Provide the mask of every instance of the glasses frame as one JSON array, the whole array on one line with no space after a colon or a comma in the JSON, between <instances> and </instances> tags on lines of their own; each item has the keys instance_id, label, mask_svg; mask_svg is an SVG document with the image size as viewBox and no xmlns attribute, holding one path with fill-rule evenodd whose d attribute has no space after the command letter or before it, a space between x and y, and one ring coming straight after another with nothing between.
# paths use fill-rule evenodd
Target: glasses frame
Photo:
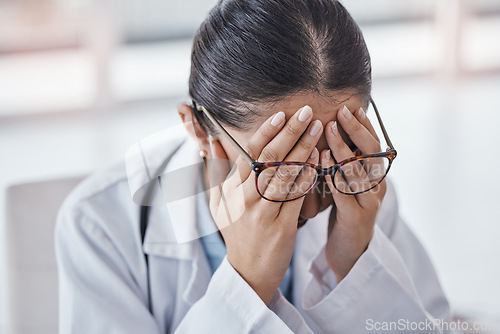
<instances>
[{"instance_id":1,"label":"glasses frame","mask_svg":"<svg viewBox=\"0 0 500 334\"><path fill-rule=\"evenodd\" d=\"M209 111L205 107L193 108L203 112L223 135L234 147L238 152L250 165L255 174L255 184L258 194L264 199L273 202L287 202L299 199L308 194L316 185L321 176L331 175L333 184L337 191L347 195L358 195L370 191L381 183L386 177L392 165L393 160L397 157L397 152L392 143L385 128L377 107L373 100L370 96L370 102L373 107L385 140L388 146L384 152L358 156L343 160L328 168L322 168L322 166L299 162L260 162L252 158ZM317 173L316 179L305 193L298 197L292 199L280 200L275 200L267 198L259 191L258 182L258 177L265 169L275 167L286 166L289 165L297 165L305 167L310 167L315 169ZM354 193L347 193L338 189L333 181L336 173L346 164L361 160L367 158L387 158L389 162L385 175L380 179L378 183L363 191ZM193 106L197 105L193 102Z\"/></svg>"}]
</instances>

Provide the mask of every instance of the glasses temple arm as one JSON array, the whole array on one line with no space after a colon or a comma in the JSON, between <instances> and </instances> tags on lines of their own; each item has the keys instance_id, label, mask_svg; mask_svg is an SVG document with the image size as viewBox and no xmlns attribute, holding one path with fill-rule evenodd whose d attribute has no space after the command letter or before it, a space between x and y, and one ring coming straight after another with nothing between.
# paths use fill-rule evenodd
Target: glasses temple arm
<instances>
[{"instance_id":1,"label":"glasses temple arm","mask_svg":"<svg viewBox=\"0 0 500 334\"><path fill-rule=\"evenodd\" d=\"M219 122L205 107L201 106L200 109L203 111L216 127L224 136L235 148L238 152L250 165L254 163L256 161L255 160L251 158L247 152L241 147Z\"/></svg>"},{"instance_id":2,"label":"glasses temple arm","mask_svg":"<svg viewBox=\"0 0 500 334\"><path fill-rule=\"evenodd\" d=\"M394 146L393 146L391 141L388 135L382 120L377 107L375 103L371 97L370 100L370 101L373 106L378 120L381 127L382 132L387 143L390 149L394 150Z\"/></svg>"}]
</instances>

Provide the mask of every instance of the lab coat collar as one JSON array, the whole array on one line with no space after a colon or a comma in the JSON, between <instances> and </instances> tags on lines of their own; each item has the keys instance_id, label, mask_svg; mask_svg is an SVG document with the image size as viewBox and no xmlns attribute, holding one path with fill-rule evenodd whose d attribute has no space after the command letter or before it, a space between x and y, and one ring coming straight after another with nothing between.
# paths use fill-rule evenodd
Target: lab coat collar
<instances>
[{"instance_id":1,"label":"lab coat collar","mask_svg":"<svg viewBox=\"0 0 500 334\"><path fill-rule=\"evenodd\" d=\"M198 146L194 140L188 137L175 152L162 175L162 180L167 180L169 175L187 176L180 180L183 189L178 189L179 185L166 182L162 183L162 190L166 198L179 192L193 194L161 205L151 207L149 222L144 241L143 249L146 254L156 255L166 257L187 260L196 258L197 253L201 251L198 230L196 223L196 185L198 181L199 173L194 173L201 166L202 161L198 153Z\"/></svg>"},{"instance_id":2,"label":"lab coat collar","mask_svg":"<svg viewBox=\"0 0 500 334\"><path fill-rule=\"evenodd\" d=\"M210 279L210 268L204 253L196 222L196 185L200 174L195 172L203 163L198 153L198 145L189 136L175 152L165 170L164 176L174 172L178 173L173 175L191 176L181 180L184 187L183 192L187 189L192 196L188 196L162 206L151 207L149 222L143 246L144 253L151 255L175 259L184 261L183 266L191 266L190 278L182 295L183 300L190 305L194 304L205 292ZM169 193L180 191L167 182L162 182L167 198Z\"/></svg>"}]
</instances>

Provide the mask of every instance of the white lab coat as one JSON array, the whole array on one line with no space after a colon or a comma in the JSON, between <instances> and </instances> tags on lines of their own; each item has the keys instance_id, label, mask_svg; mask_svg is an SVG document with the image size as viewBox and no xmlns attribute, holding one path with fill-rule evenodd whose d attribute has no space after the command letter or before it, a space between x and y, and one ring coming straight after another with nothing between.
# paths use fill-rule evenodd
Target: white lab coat
<instances>
[{"instance_id":1,"label":"white lab coat","mask_svg":"<svg viewBox=\"0 0 500 334\"><path fill-rule=\"evenodd\" d=\"M369 246L345 278L338 286L326 262L324 251L326 239L328 212L321 213L298 231L293 260L293 306L277 290L268 308L225 258L213 277L200 239L188 237L196 225L195 198L190 196L167 207L153 207L144 245L140 244L139 207L132 199L125 167L123 163L113 169L98 173L85 181L68 197L60 211L56 231L56 251L59 269L60 333L142 333L329 333L402 332L400 328L393 331L374 330L386 322L410 321L424 323L439 319L449 320L449 306L432 265L424 249L399 216L395 191L390 182L378 216L374 234ZM197 145L187 138L168 164L167 171L199 162ZM179 137L167 137L165 143L149 156L166 157L179 142ZM144 253L148 254L153 315L148 312L147 276ZM185 186L195 188L197 177L184 180ZM419 333L440 333L439 330L418 330ZM164 184L166 191L178 191Z\"/></svg>"}]
</instances>

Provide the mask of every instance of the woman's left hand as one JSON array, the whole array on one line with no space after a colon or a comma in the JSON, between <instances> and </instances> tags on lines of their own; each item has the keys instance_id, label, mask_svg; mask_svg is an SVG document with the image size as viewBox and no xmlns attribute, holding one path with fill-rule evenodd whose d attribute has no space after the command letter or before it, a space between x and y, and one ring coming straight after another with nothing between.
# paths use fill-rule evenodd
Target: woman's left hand
<instances>
[{"instance_id":1,"label":"woman's left hand","mask_svg":"<svg viewBox=\"0 0 500 334\"><path fill-rule=\"evenodd\" d=\"M326 180L332 193L335 204L330 215L326 248L326 258L339 283L347 275L359 258L367 248L373 234L376 217L386 191L386 185L385 180L370 191L356 195L346 195L341 193L333 186L331 177L327 175ZM337 122L330 122L325 129L325 134L330 150L326 150L321 153L321 165L326 168L336 164L331 155L338 162L356 156L344 141L339 133L338 122L352 141L361 151L363 155L381 152L379 140L371 124L364 111L360 110L353 115L346 107L342 107L337 115Z\"/></svg>"}]
</instances>

